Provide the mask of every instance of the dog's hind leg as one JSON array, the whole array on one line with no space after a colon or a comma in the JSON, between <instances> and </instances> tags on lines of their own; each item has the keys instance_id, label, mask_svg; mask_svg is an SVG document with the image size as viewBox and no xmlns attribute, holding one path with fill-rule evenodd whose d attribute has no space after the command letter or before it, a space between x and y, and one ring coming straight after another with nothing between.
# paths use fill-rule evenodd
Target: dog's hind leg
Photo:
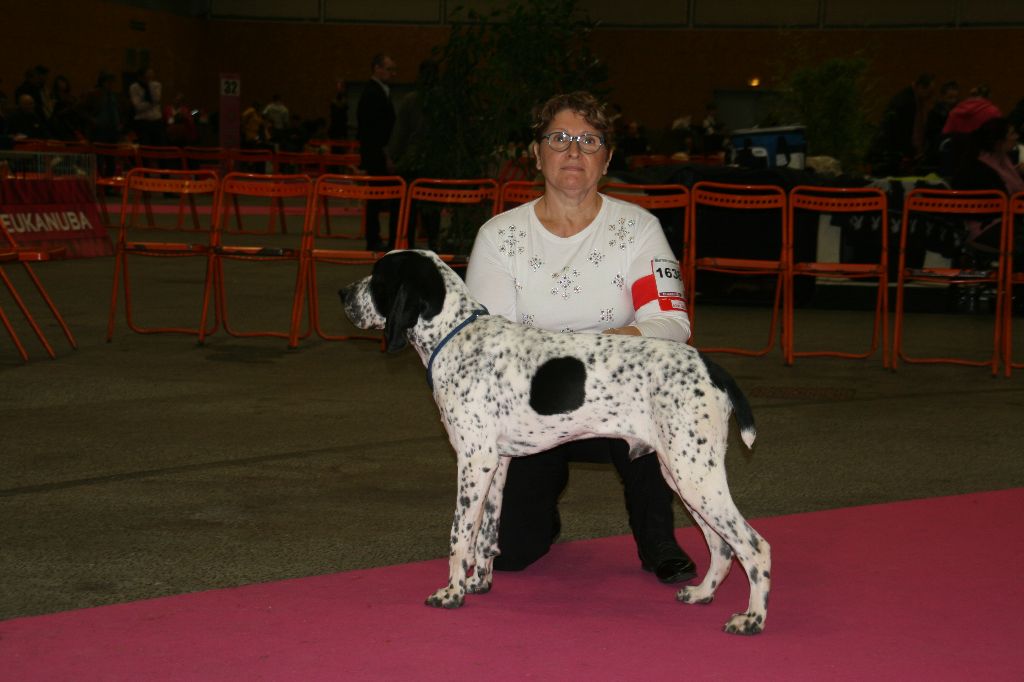
<instances>
[{"instance_id":1,"label":"dog's hind leg","mask_svg":"<svg viewBox=\"0 0 1024 682\"><path fill-rule=\"evenodd\" d=\"M474 557L474 571L467 583L467 593L485 593L489 591L492 583L494 558L499 554L498 537L504 485L510 460L508 457L501 457L487 493L482 522L477 535Z\"/></svg>"},{"instance_id":2,"label":"dog's hind leg","mask_svg":"<svg viewBox=\"0 0 1024 682\"><path fill-rule=\"evenodd\" d=\"M724 460L702 470L700 477L673 469L676 485L685 504L704 533L711 553L711 563L707 574L700 585L684 587L677 595L678 600L688 603L708 603L729 571L733 554L737 558L747 574L750 592L747 611L733 615L723 628L726 632L736 634L756 634L763 630L766 618L771 576L770 546L746 521L740 513L730 495L724 469Z\"/></svg>"},{"instance_id":3,"label":"dog's hind leg","mask_svg":"<svg viewBox=\"0 0 1024 682\"><path fill-rule=\"evenodd\" d=\"M681 602L693 604L709 604L713 599L716 591L730 571L733 555L731 548L686 501L680 493L677 485L666 467L662 464L661 471L670 488L675 492L691 517L701 530L710 552L710 565L704 578L699 585L686 586L678 591L677 598Z\"/></svg>"},{"instance_id":4,"label":"dog's hind leg","mask_svg":"<svg viewBox=\"0 0 1024 682\"><path fill-rule=\"evenodd\" d=\"M427 605L446 608L456 608L462 605L467 591L467 578L474 552L490 485L498 467L498 458L493 445L489 446L474 445L469 452L457 451L458 486L457 503L451 533L451 545L449 563L449 583L425 599Z\"/></svg>"}]
</instances>

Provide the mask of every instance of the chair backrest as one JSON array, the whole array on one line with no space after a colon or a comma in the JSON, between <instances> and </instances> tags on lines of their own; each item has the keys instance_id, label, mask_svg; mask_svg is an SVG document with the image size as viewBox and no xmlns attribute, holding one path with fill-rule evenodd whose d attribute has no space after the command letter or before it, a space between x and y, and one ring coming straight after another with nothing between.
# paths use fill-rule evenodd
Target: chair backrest
<instances>
[{"instance_id":1,"label":"chair backrest","mask_svg":"<svg viewBox=\"0 0 1024 682\"><path fill-rule=\"evenodd\" d=\"M247 208L255 208L261 214L265 208L271 212L278 211L286 212L291 211L301 214L303 227L301 234L307 235L312 219L313 180L308 176L301 174L266 174L233 172L224 176L221 182L220 206L216 225L218 234L234 232L253 234L241 226L240 212ZM244 207L240 206L239 198L262 199L269 199L269 207L255 207L248 204ZM231 222L228 218L233 211L235 213L237 229L227 227ZM286 206L285 200L291 200Z\"/></svg>"},{"instance_id":2,"label":"chair backrest","mask_svg":"<svg viewBox=\"0 0 1024 682\"><path fill-rule=\"evenodd\" d=\"M497 181L491 178L461 179L418 178L409 185L409 198L413 200L444 204L491 204L493 213L497 207L499 189Z\"/></svg>"},{"instance_id":3,"label":"chair backrest","mask_svg":"<svg viewBox=\"0 0 1024 682\"><path fill-rule=\"evenodd\" d=\"M219 191L219 181L216 172L201 169L193 170L152 169L139 167L129 170L125 177L122 195L120 224L123 232L124 228L140 229L183 230L184 202L188 201L194 218L190 231L203 230L195 198L205 195L210 198L202 210L208 215L206 231L212 227ZM137 217L140 204L144 204L147 213L152 214L155 210L151 200L155 197L162 199L167 193L179 196L179 204L171 210L177 217L174 227L165 220L152 220L146 225L139 224Z\"/></svg>"},{"instance_id":4,"label":"chair backrest","mask_svg":"<svg viewBox=\"0 0 1024 682\"><path fill-rule=\"evenodd\" d=\"M691 190L693 206L704 205L725 208L748 210L785 209L787 205L787 199L786 192L778 186L764 185L730 184L707 181L702 181L695 184Z\"/></svg>"},{"instance_id":5,"label":"chair backrest","mask_svg":"<svg viewBox=\"0 0 1024 682\"><path fill-rule=\"evenodd\" d=\"M138 151L136 145L125 143L100 143L92 143L92 149L97 157L97 173L104 176L117 175L122 175L132 168L139 165ZM109 160L109 165L99 162L104 158Z\"/></svg>"},{"instance_id":6,"label":"chair backrest","mask_svg":"<svg viewBox=\"0 0 1024 682\"><path fill-rule=\"evenodd\" d=\"M610 182L603 185L600 191L604 194L638 205L650 210L677 208L689 208L690 202L690 193L686 186L679 184L643 184Z\"/></svg>"},{"instance_id":7,"label":"chair backrest","mask_svg":"<svg viewBox=\"0 0 1024 682\"><path fill-rule=\"evenodd\" d=\"M338 154L307 152L276 152L274 157L276 173L301 173L313 177L332 172L336 173L340 170L353 171L358 167L360 160L359 154Z\"/></svg>"},{"instance_id":8,"label":"chair backrest","mask_svg":"<svg viewBox=\"0 0 1024 682\"><path fill-rule=\"evenodd\" d=\"M400 246L408 244L409 224L413 217L412 202L416 201L443 205L484 206L492 217L497 211L500 192L498 182L491 178L461 179L419 178L409 184L405 205L402 215L404 219L399 225L399 233L395 244Z\"/></svg>"},{"instance_id":9,"label":"chair backrest","mask_svg":"<svg viewBox=\"0 0 1024 682\"><path fill-rule=\"evenodd\" d=\"M269 149L250 149L232 148L227 151L227 156L229 163L229 169L233 172L245 172L250 173L257 172L251 168L247 170L242 170L242 165L262 165L264 169L268 167L275 168L275 154L273 150Z\"/></svg>"},{"instance_id":10,"label":"chair backrest","mask_svg":"<svg viewBox=\"0 0 1024 682\"><path fill-rule=\"evenodd\" d=\"M501 185L499 204L496 212L500 213L514 206L523 204L538 198L543 195L545 188L544 183L524 180L509 180Z\"/></svg>"},{"instance_id":11,"label":"chair backrest","mask_svg":"<svg viewBox=\"0 0 1024 682\"><path fill-rule=\"evenodd\" d=\"M180 147L166 146L155 146L139 145L138 150L138 156L140 165L152 168L163 167L177 169L181 170L185 169L185 159L183 151Z\"/></svg>"},{"instance_id":12,"label":"chair backrest","mask_svg":"<svg viewBox=\"0 0 1024 682\"><path fill-rule=\"evenodd\" d=\"M1008 223L1008 208L1009 202L1005 193L997 190L956 190L917 188L910 191L904 199L900 236L900 246L901 252L905 251L911 224L911 215L917 213L964 216L984 216L999 215L1002 228ZM1005 258L1005 243L1009 230L1001 228L999 247L1001 268Z\"/></svg>"},{"instance_id":13,"label":"chair backrest","mask_svg":"<svg viewBox=\"0 0 1024 682\"><path fill-rule=\"evenodd\" d=\"M185 161L189 168L200 168L216 170L221 173L226 170L228 163L228 156L225 150L220 147L196 147L186 146L182 150Z\"/></svg>"},{"instance_id":14,"label":"chair backrest","mask_svg":"<svg viewBox=\"0 0 1024 682\"><path fill-rule=\"evenodd\" d=\"M878 231L880 252L883 256L888 253L888 234L889 230L888 211L888 199L886 194L878 188L864 187L849 188L845 187L826 187L799 185L792 188L789 193L789 227L790 232L789 243L791 247L794 243L793 232L795 228L795 214L799 209L821 213L837 213L860 214L878 213L880 222Z\"/></svg>"},{"instance_id":15,"label":"chair backrest","mask_svg":"<svg viewBox=\"0 0 1024 682\"><path fill-rule=\"evenodd\" d=\"M317 237L328 237L333 236L320 229L320 219L325 211L330 210L326 203L330 200L351 201L397 201L400 211L404 210L407 191L407 184L401 176L372 176L357 174L332 174L328 173L317 177L314 189L314 196L318 200L314 209L315 213L310 233ZM402 217L400 212L398 225L401 225ZM345 238L343 234L336 236Z\"/></svg>"},{"instance_id":16,"label":"chair backrest","mask_svg":"<svg viewBox=\"0 0 1024 682\"><path fill-rule=\"evenodd\" d=\"M312 139L307 142L307 147L319 148L331 154L358 154L360 150L360 144L358 140L350 139Z\"/></svg>"}]
</instances>

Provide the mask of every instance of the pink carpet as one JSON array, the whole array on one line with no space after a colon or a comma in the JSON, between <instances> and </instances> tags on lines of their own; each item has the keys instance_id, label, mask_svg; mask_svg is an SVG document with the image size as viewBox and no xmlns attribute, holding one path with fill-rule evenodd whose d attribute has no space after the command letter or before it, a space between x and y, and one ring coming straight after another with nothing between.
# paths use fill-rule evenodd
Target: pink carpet
<instances>
[{"instance_id":1,"label":"pink carpet","mask_svg":"<svg viewBox=\"0 0 1024 682\"><path fill-rule=\"evenodd\" d=\"M442 612L422 605L423 598L444 582L446 563L440 560L243 587L0 622L0 671L9 680L428 680L432 679L687 680L730 679L813 680L1019 680L1024 674L1024 582L1020 577L1024 556L1024 489L1002 491L761 519L754 524L774 547L773 590L766 633L748 638L725 635L718 630L729 615L745 606L748 586L737 566L710 606L687 606L674 601L674 591L639 571L629 538L619 537L563 544L524 574L499 574L491 594L471 597L462 609ZM708 560L695 528L680 530L683 545L697 550L702 571Z\"/></svg>"}]
</instances>

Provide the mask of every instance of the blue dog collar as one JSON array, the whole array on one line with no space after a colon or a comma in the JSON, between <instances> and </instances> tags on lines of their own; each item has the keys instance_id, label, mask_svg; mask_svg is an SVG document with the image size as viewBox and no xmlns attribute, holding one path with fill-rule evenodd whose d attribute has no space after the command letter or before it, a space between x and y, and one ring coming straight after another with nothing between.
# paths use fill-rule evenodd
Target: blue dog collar
<instances>
[{"instance_id":1,"label":"blue dog collar","mask_svg":"<svg viewBox=\"0 0 1024 682\"><path fill-rule=\"evenodd\" d=\"M480 315L488 315L489 311L483 306L476 310L465 320L458 325L448 334L441 341L435 348L430 357L427 366L427 379L428 387L433 391L432 367L434 360L441 349L456 335L465 327L477 319Z\"/></svg>"}]
</instances>

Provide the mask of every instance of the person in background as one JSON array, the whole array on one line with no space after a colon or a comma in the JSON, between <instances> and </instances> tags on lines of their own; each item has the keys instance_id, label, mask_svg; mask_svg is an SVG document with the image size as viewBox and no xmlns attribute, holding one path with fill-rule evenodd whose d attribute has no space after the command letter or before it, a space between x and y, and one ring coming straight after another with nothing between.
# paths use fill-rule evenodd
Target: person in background
<instances>
[{"instance_id":1,"label":"person in background","mask_svg":"<svg viewBox=\"0 0 1024 682\"><path fill-rule=\"evenodd\" d=\"M46 122L38 112L38 107L30 94L20 94L17 99L17 108L10 116L7 123L8 134L15 139L46 139L50 137L50 130Z\"/></svg>"},{"instance_id":2,"label":"person in background","mask_svg":"<svg viewBox=\"0 0 1024 682\"><path fill-rule=\"evenodd\" d=\"M183 93L178 93L171 104L164 107L164 118L166 125L166 138L169 145L185 147L196 144L199 138L194 111L187 103Z\"/></svg>"},{"instance_id":3,"label":"person in background","mask_svg":"<svg viewBox=\"0 0 1024 682\"><path fill-rule=\"evenodd\" d=\"M389 84L397 72L396 62L386 53L378 53L371 59L371 77L361 95L357 107L357 138L359 142L363 168L368 175L392 175L397 171L386 151L396 120L396 113L392 102ZM380 234L379 215L382 209L381 201L366 202L366 231L367 251L387 251L393 249L397 235L398 209L397 202L389 202L388 210L390 215L387 243L382 240Z\"/></svg>"},{"instance_id":4,"label":"person in background","mask_svg":"<svg viewBox=\"0 0 1024 682\"><path fill-rule=\"evenodd\" d=\"M52 105L52 114L49 121L51 132L57 139L68 140L74 140L82 136L84 125L80 118L76 99L72 92L71 83L65 75L56 75L53 81L50 98Z\"/></svg>"},{"instance_id":5,"label":"person in background","mask_svg":"<svg viewBox=\"0 0 1024 682\"><path fill-rule=\"evenodd\" d=\"M261 107L259 101L253 101L251 105L243 111L240 117L242 132L242 147L252 149L263 148L268 145L269 138L268 125L262 116Z\"/></svg>"},{"instance_id":6,"label":"person in background","mask_svg":"<svg viewBox=\"0 0 1024 682\"><path fill-rule=\"evenodd\" d=\"M417 146L420 136L424 134L422 96L436 81L438 73L438 64L432 60L425 60L419 65L417 89L404 97L397 110L395 125L386 150L388 158L392 159L397 170L408 182L423 176L421 156ZM410 228L408 237L411 245L415 249L417 220L426 235L429 250L438 251L441 217L439 207L431 205L422 205L415 210L415 216L410 216Z\"/></svg>"},{"instance_id":7,"label":"person in background","mask_svg":"<svg viewBox=\"0 0 1024 682\"><path fill-rule=\"evenodd\" d=\"M532 153L546 185L543 196L491 219L478 230L465 279L473 296L491 312L517 323L564 333L598 333L656 337L686 343L690 330L678 265L657 218L638 206L600 194L597 189L612 157L611 125L602 106L590 93L578 92L554 96L534 112ZM598 438L571 442L531 457L512 458L506 482L499 534L500 552L494 565L497 570L522 570L547 553L562 527L557 502L568 481L570 461L611 461L622 478L628 515L642 569L654 572L660 581L671 584L696 577L695 565L675 540L672 506L674 495L662 477L657 456L645 449L632 459L628 443L616 438Z\"/></svg>"},{"instance_id":8,"label":"person in background","mask_svg":"<svg viewBox=\"0 0 1024 682\"><path fill-rule=\"evenodd\" d=\"M349 108L347 86L345 80L339 78L336 84L335 94L330 103L328 134L329 139L335 140L348 139L349 131L348 121L349 117Z\"/></svg>"},{"instance_id":9,"label":"person in background","mask_svg":"<svg viewBox=\"0 0 1024 682\"><path fill-rule=\"evenodd\" d=\"M912 172L923 158L925 151L925 134L927 114L934 91L934 78L932 74L925 73L918 76L913 83L896 94L888 104L883 114L878 133L872 146L872 174L877 176L906 174Z\"/></svg>"},{"instance_id":10,"label":"person in background","mask_svg":"<svg viewBox=\"0 0 1024 682\"><path fill-rule=\"evenodd\" d=\"M262 116L269 126L271 140L276 143L281 143L284 139L291 125L289 108L283 103L281 94L273 94L271 101L262 111Z\"/></svg>"},{"instance_id":11,"label":"person in background","mask_svg":"<svg viewBox=\"0 0 1024 682\"><path fill-rule=\"evenodd\" d=\"M982 123L971 133L969 142L972 152L967 154L953 176L953 188L961 190L1001 190L1009 196L1024 191L1024 177L1021 164L1014 162L1009 154L1016 149L1019 139L1018 132L1006 117L996 116ZM993 253L999 250L999 231L991 228L999 226L998 219L989 222L967 221L966 247L983 252ZM1015 251L1019 252L1024 245L1019 239L1014 239Z\"/></svg>"},{"instance_id":12,"label":"person in background","mask_svg":"<svg viewBox=\"0 0 1024 682\"><path fill-rule=\"evenodd\" d=\"M928 113L925 132L925 163L930 168L940 168L942 164L942 146L948 139L943 133L946 121L950 113L960 100L960 90L957 81L946 81L940 88L938 98Z\"/></svg>"},{"instance_id":13,"label":"person in background","mask_svg":"<svg viewBox=\"0 0 1024 682\"><path fill-rule=\"evenodd\" d=\"M32 96L38 118L46 122L52 114L52 103L49 93L46 88L46 81L50 70L45 65L38 65L26 71L24 80L16 89L14 93L15 103L19 101L20 96L26 94Z\"/></svg>"},{"instance_id":14,"label":"person in background","mask_svg":"<svg viewBox=\"0 0 1024 682\"><path fill-rule=\"evenodd\" d=\"M102 71L98 75L95 88L86 94L81 103L80 108L81 116L85 123L86 136L91 142L110 143L115 143L119 141L121 134L120 106L117 95L114 90L117 82L116 76L112 72Z\"/></svg>"},{"instance_id":15,"label":"person in background","mask_svg":"<svg viewBox=\"0 0 1024 682\"><path fill-rule=\"evenodd\" d=\"M165 128L161 101L162 93L162 84L155 79L155 71L151 68L144 68L139 71L137 78L129 87L129 96L134 114L133 121L133 126L138 144L146 145L163 145L165 141Z\"/></svg>"}]
</instances>

